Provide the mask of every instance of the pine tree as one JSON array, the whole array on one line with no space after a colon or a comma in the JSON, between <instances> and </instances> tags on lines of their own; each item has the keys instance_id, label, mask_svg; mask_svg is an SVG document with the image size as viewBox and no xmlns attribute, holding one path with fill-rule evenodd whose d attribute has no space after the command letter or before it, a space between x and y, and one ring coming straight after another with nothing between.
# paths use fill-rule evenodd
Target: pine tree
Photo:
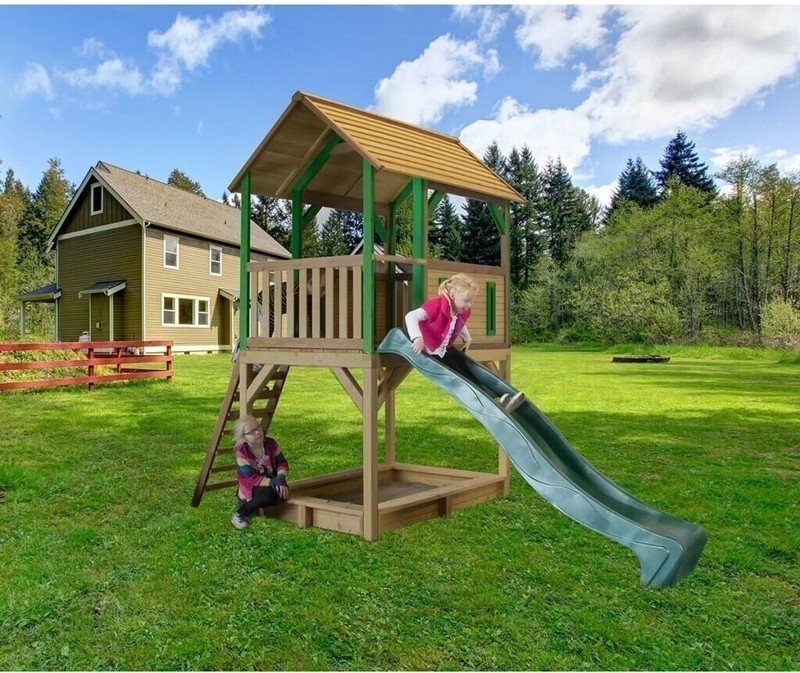
<instances>
[{"instance_id":1,"label":"pine tree","mask_svg":"<svg viewBox=\"0 0 800 673\"><path fill-rule=\"evenodd\" d=\"M461 258L462 252L461 222L447 193L442 199L436 211L436 217L430 231L429 240L431 247L435 249L437 257L444 260L457 261Z\"/></svg>"},{"instance_id":2,"label":"pine tree","mask_svg":"<svg viewBox=\"0 0 800 673\"><path fill-rule=\"evenodd\" d=\"M22 216L18 230L18 258L29 257L32 263L49 266L52 262L45 250L47 238L65 211L75 188L66 178L59 159L51 158L36 191Z\"/></svg>"},{"instance_id":3,"label":"pine tree","mask_svg":"<svg viewBox=\"0 0 800 673\"><path fill-rule=\"evenodd\" d=\"M539 229L537 213L541 205L542 192L541 175L529 147L525 144L520 152L513 147L508 159L505 178L527 201L523 204L511 203L510 252L510 272L512 286L522 288L529 286L532 272L543 251L542 238Z\"/></svg>"},{"instance_id":4,"label":"pine tree","mask_svg":"<svg viewBox=\"0 0 800 673\"><path fill-rule=\"evenodd\" d=\"M564 266L569 259L574 241L574 234L577 227L575 221L578 208L575 191L569 173L559 157L556 161L549 160L546 165L542 176L543 188L543 211L547 250L555 263L560 266Z\"/></svg>"},{"instance_id":5,"label":"pine tree","mask_svg":"<svg viewBox=\"0 0 800 673\"><path fill-rule=\"evenodd\" d=\"M341 224L349 252L353 251L363 238L363 217L362 213L351 211L340 211L342 214Z\"/></svg>"},{"instance_id":6,"label":"pine tree","mask_svg":"<svg viewBox=\"0 0 800 673\"><path fill-rule=\"evenodd\" d=\"M14 296L18 290L17 265L18 230L20 221L31 199L31 194L15 176L13 169L8 169L4 181L0 187L0 340L5 340L17 335L19 322L18 318L20 306L18 301L14 300Z\"/></svg>"},{"instance_id":7,"label":"pine tree","mask_svg":"<svg viewBox=\"0 0 800 673\"><path fill-rule=\"evenodd\" d=\"M350 251L347 246L347 243L342 224L342 211L338 211L332 210L322 225L320 233L320 256L330 256L347 255Z\"/></svg>"},{"instance_id":8,"label":"pine tree","mask_svg":"<svg viewBox=\"0 0 800 673\"><path fill-rule=\"evenodd\" d=\"M178 169L173 169L168 178L167 183L168 184L192 193L205 197L205 195L199 183L191 179L184 173Z\"/></svg>"},{"instance_id":9,"label":"pine tree","mask_svg":"<svg viewBox=\"0 0 800 673\"><path fill-rule=\"evenodd\" d=\"M650 208L658 202L659 198L657 190L651 176L651 172L645 165L640 156L637 157L635 162L629 158L625 167L618 180L618 185L613 195L607 212L606 219L617 209L623 200L633 203L643 208Z\"/></svg>"},{"instance_id":10,"label":"pine tree","mask_svg":"<svg viewBox=\"0 0 800 673\"><path fill-rule=\"evenodd\" d=\"M664 155L660 162L661 170L655 173L660 193L662 197L667 193L669 178L676 178L686 186L693 187L710 195L716 195L716 187L705 163L701 163L695 149L695 142L689 141L685 133L679 131L674 138L670 141L665 149Z\"/></svg>"},{"instance_id":11,"label":"pine tree","mask_svg":"<svg viewBox=\"0 0 800 673\"><path fill-rule=\"evenodd\" d=\"M257 195L251 201L251 219L282 246L289 248L291 244L291 218L289 212L288 203L284 200L269 196Z\"/></svg>"},{"instance_id":12,"label":"pine tree","mask_svg":"<svg viewBox=\"0 0 800 673\"><path fill-rule=\"evenodd\" d=\"M500 236L495 222L486 203L482 201L467 198L466 207L466 212L463 220L462 249L461 261L496 266L500 265ZM500 151L497 143L493 142L487 149L483 159L488 168L500 175L504 175L506 163Z\"/></svg>"}]
</instances>

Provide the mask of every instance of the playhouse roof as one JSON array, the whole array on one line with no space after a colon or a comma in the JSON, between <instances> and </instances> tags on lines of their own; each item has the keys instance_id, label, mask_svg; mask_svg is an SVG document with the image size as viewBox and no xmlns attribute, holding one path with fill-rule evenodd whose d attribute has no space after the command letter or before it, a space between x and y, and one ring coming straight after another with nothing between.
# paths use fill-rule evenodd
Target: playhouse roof
<instances>
[{"instance_id":1,"label":"playhouse roof","mask_svg":"<svg viewBox=\"0 0 800 673\"><path fill-rule=\"evenodd\" d=\"M426 180L429 188L464 197L501 203L510 201L524 202L524 198L466 148L457 138L298 91L294 95L290 104L230 184L229 191L240 192L243 177L250 171L251 193L289 199L293 185L315 159L322 148L335 133L344 141L335 148L329 159L304 191L303 201L308 204L361 211L363 160L367 160L375 169L376 204L387 206L400 194L413 176Z\"/></svg>"}]
</instances>

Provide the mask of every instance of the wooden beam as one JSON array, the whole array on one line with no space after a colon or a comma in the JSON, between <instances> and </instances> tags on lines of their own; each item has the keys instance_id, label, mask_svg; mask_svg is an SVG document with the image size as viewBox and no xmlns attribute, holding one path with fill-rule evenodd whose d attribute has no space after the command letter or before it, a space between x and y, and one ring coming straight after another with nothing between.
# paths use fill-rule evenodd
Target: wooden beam
<instances>
[{"instance_id":1,"label":"wooden beam","mask_svg":"<svg viewBox=\"0 0 800 673\"><path fill-rule=\"evenodd\" d=\"M363 430L363 505L362 537L367 540L377 540L380 534L380 524L378 506L378 468L377 445L377 369L373 367L363 369L363 403L362 408Z\"/></svg>"},{"instance_id":2,"label":"wooden beam","mask_svg":"<svg viewBox=\"0 0 800 673\"><path fill-rule=\"evenodd\" d=\"M330 369L342 386L342 387L354 402L360 412L363 408L363 390L349 370L342 367L331 367Z\"/></svg>"}]
</instances>

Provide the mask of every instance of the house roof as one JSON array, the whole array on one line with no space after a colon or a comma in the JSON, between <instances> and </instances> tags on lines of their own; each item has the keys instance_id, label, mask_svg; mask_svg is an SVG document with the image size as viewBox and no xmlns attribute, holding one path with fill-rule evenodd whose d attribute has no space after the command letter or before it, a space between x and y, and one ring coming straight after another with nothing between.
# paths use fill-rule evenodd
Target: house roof
<instances>
[{"instance_id":1,"label":"house roof","mask_svg":"<svg viewBox=\"0 0 800 673\"><path fill-rule=\"evenodd\" d=\"M55 282L17 295L16 294L15 299L25 302L53 302L61 296L62 292Z\"/></svg>"},{"instance_id":2,"label":"house roof","mask_svg":"<svg viewBox=\"0 0 800 673\"><path fill-rule=\"evenodd\" d=\"M232 245L239 247L241 210L131 171L100 161L88 173L70 204L48 239L48 247L52 245L77 200L77 196L85 190L92 177L101 182L109 191L131 214L138 221ZM251 250L281 258L291 258L291 254L260 227L251 222Z\"/></svg>"},{"instance_id":3,"label":"house roof","mask_svg":"<svg viewBox=\"0 0 800 673\"><path fill-rule=\"evenodd\" d=\"M120 280L107 280L96 282L89 286L79 291L79 297L88 294L105 294L106 296L110 296L126 288L126 282L125 278Z\"/></svg>"},{"instance_id":4,"label":"house roof","mask_svg":"<svg viewBox=\"0 0 800 673\"><path fill-rule=\"evenodd\" d=\"M229 190L240 193L243 177L250 171L252 193L290 199L292 188L335 134L343 140L305 189L303 201L309 204L361 211L363 161L367 160L375 169L376 204L387 206L397 198L412 177L424 178L430 188L465 197L501 203L512 201L523 203L525 199L465 147L457 138L298 91L294 95L290 104L230 184Z\"/></svg>"}]
</instances>

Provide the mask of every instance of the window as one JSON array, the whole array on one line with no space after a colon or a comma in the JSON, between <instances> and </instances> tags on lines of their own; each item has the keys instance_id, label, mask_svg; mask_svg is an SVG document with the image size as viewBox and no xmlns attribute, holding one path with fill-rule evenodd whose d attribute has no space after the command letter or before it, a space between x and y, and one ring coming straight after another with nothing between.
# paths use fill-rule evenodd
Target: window
<instances>
[{"instance_id":1,"label":"window","mask_svg":"<svg viewBox=\"0 0 800 673\"><path fill-rule=\"evenodd\" d=\"M178 259L179 245L178 247L179 239L176 237L164 234L164 267L177 269L179 268Z\"/></svg>"},{"instance_id":2,"label":"window","mask_svg":"<svg viewBox=\"0 0 800 673\"><path fill-rule=\"evenodd\" d=\"M490 281L486 283L486 333L488 336L492 336L496 335L497 300L496 283Z\"/></svg>"},{"instance_id":3,"label":"window","mask_svg":"<svg viewBox=\"0 0 800 673\"><path fill-rule=\"evenodd\" d=\"M163 310L162 323L165 325L176 325L176 315L175 306L176 298L168 296L163 296Z\"/></svg>"},{"instance_id":4,"label":"window","mask_svg":"<svg viewBox=\"0 0 800 673\"><path fill-rule=\"evenodd\" d=\"M101 184L96 183L91 186L91 203L90 214L93 215L101 214L103 211L103 189Z\"/></svg>"},{"instance_id":5,"label":"window","mask_svg":"<svg viewBox=\"0 0 800 673\"><path fill-rule=\"evenodd\" d=\"M214 246L209 246L210 262L210 274L213 275L218 276L222 275L222 248Z\"/></svg>"},{"instance_id":6,"label":"window","mask_svg":"<svg viewBox=\"0 0 800 673\"><path fill-rule=\"evenodd\" d=\"M197 299L197 324L201 326L209 326L209 304L208 300Z\"/></svg>"},{"instance_id":7,"label":"window","mask_svg":"<svg viewBox=\"0 0 800 673\"><path fill-rule=\"evenodd\" d=\"M206 298L176 295L162 295L162 326L208 327L210 323L210 300Z\"/></svg>"}]
</instances>

